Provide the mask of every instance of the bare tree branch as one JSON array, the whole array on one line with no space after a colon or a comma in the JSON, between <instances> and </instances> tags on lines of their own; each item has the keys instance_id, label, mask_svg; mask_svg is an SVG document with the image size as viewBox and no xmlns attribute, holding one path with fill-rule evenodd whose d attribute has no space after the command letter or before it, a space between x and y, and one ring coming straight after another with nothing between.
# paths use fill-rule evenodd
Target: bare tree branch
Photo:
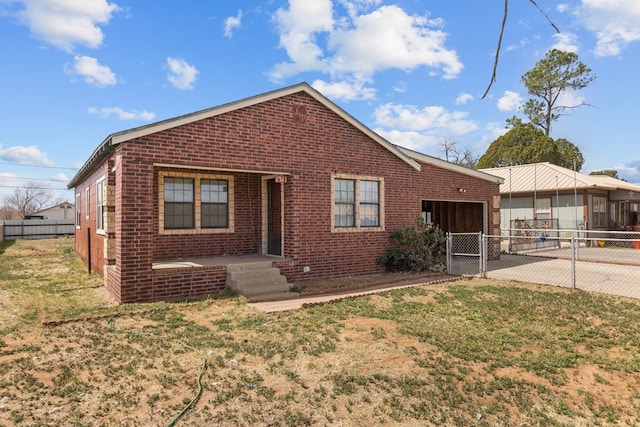
<instances>
[{"instance_id":1,"label":"bare tree branch","mask_svg":"<svg viewBox=\"0 0 640 427\"><path fill-rule=\"evenodd\" d=\"M492 73L491 78L489 84L481 98L484 99L490 90L494 82L496 81L497 69L499 61L499 55L501 50L501 46L506 24L508 13L508 0L504 0L504 7L503 18L496 51L494 60L494 64Z\"/></svg>"},{"instance_id":2,"label":"bare tree branch","mask_svg":"<svg viewBox=\"0 0 640 427\"><path fill-rule=\"evenodd\" d=\"M496 51L494 60L494 64L490 81L486 89L481 98L484 99L489 92L493 84L496 80L498 64L499 64L499 56L500 54L502 41L506 25L508 14L508 4L509 0L504 0L504 9L500 32ZM558 34L560 31L556 25L551 21L549 17L538 5L535 0L529 0L538 10L546 19L547 21Z\"/></svg>"}]
</instances>

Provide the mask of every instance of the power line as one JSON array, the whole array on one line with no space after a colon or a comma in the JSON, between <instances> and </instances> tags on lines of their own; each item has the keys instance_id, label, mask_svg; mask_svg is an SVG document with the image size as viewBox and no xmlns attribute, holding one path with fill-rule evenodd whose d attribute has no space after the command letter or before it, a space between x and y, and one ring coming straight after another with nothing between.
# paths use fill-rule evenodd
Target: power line
<instances>
[{"instance_id":1,"label":"power line","mask_svg":"<svg viewBox=\"0 0 640 427\"><path fill-rule=\"evenodd\" d=\"M30 186L29 188L46 190L63 191L69 191L69 189L65 188L46 187ZM0 185L0 188L6 188L21 189L25 187L21 186L14 186Z\"/></svg>"},{"instance_id":2,"label":"power line","mask_svg":"<svg viewBox=\"0 0 640 427\"><path fill-rule=\"evenodd\" d=\"M70 170L77 171L78 169L79 168L65 167L54 166L36 165L24 164L16 162L9 162L3 161L5 162L0 162L0 164L2 164L16 166L28 167L41 168L57 169Z\"/></svg>"},{"instance_id":3,"label":"power line","mask_svg":"<svg viewBox=\"0 0 640 427\"><path fill-rule=\"evenodd\" d=\"M14 176L8 177L1 177L0 175L0 180L4 179L9 181L13 180L34 181L50 182L55 183L61 183L64 182L60 180L48 179L36 178L32 178L12 177Z\"/></svg>"}]
</instances>

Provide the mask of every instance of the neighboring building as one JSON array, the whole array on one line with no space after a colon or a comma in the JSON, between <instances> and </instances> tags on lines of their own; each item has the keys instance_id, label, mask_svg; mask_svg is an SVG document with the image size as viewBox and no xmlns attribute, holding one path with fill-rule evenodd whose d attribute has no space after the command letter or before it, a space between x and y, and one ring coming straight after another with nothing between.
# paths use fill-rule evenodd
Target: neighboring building
<instances>
[{"instance_id":1,"label":"neighboring building","mask_svg":"<svg viewBox=\"0 0 640 427\"><path fill-rule=\"evenodd\" d=\"M638 213L640 206L640 186L603 175L586 175L546 162L498 168L482 169L481 171L503 178L504 182L500 185L501 201L501 223L503 228L521 228L523 222L529 221L533 228L541 228L545 222L554 228L567 229L612 230L630 230L640 228Z\"/></svg>"},{"instance_id":2,"label":"neighboring building","mask_svg":"<svg viewBox=\"0 0 640 427\"><path fill-rule=\"evenodd\" d=\"M74 216L74 205L68 202L64 202L54 206L38 211L33 214L26 217L25 219L33 219L56 220L64 220L66 219L73 220Z\"/></svg>"},{"instance_id":3,"label":"neighboring building","mask_svg":"<svg viewBox=\"0 0 640 427\"><path fill-rule=\"evenodd\" d=\"M349 276L383 272L377 260L391 244L390 233L400 227L414 224L421 215L448 230L499 233L499 185L503 179L393 146L305 83L198 112L108 135L68 185L76 193L76 253L95 271L103 275L108 289L121 302L198 297L215 294L226 288L231 260L239 256L257 255L265 259L292 283L308 278Z\"/></svg>"}]
</instances>

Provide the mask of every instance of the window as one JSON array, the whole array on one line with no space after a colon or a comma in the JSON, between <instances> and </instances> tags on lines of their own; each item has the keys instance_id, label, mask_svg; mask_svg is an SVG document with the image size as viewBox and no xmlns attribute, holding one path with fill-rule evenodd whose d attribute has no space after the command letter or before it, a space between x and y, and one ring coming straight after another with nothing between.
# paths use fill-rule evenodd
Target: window
<instances>
[{"instance_id":1,"label":"window","mask_svg":"<svg viewBox=\"0 0 640 427\"><path fill-rule=\"evenodd\" d=\"M336 231L381 230L384 222L382 217L383 207L383 180L379 178L364 177L344 175L335 175L333 181L333 214L332 229Z\"/></svg>"},{"instance_id":2,"label":"window","mask_svg":"<svg viewBox=\"0 0 640 427\"><path fill-rule=\"evenodd\" d=\"M76 193L76 200L75 209L76 213L75 217L76 227L77 228L79 229L81 225L81 197L80 193Z\"/></svg>"},{"instance_id":3,"label":"window","mask_svg":"<svg viewBox=\"0 0 640 427\"><path fill-rule=\"evenodd\" d=\"M230 175L209 174L188 170L183 172L169 171L158 171L158 202L159 210L158 215L159 234L184 234L229 233L234 231L234 177Z\"/></svg>"},{"instance_id":4,"label":"window","mask_svg":"<svg viewBox=\"0 0 640 427\"><path fill-rule=\"evenodd\" d=\"M593 199L592 214L591 219L593 227L606 227L606 211L607 201L606 197L594 196Z\"/></svg>"},{"instance_id":5,"label":"window","mask_svg":"<svg viewBox=\"0 0 640 427\"><path fill-rule=\"evenodd\" d=\"M226 180L212 179L201 179L200 189L201 201L201 228L224 228L228 227L228 183Z\"/></svg>"},{"instance_id":6,"label":"window","mask_svg":"<svg viewBox=\"0 0 640 427\"><path fill-rule=\"evenodd\" d=\"M85 212L85 216L87 220L90 218L90 188L88 187L85 192L85 203L86 207Z\"/></svg>"},{"instance_id":7,"label":"window","mask_svg":"<svg viewBox=\"0 0 640 427\"><path fill-rule=\"evenodd\" d=\"M335 181L335 215L334 219L335 223L335 227L355 227L355 180L337 179Z\"/></svg>"},{"instance_id":8,"label":"window","mask_svg":"<svg viewBox=\"0 0 640 427\"><path fill-rule=\"evenodd\" d=\"M96 184L96 231L99 233L104 233L104 179L100 179Z\"/></svg>"},{"instance_id":9,"label":"window","mask_svg":"<svg viewBox=\"0 0 640 427\"><path fill-rule=\"evenodd\" d=\"M190 229L194 228L194 180L189 178L179 178L165 177L164 182L164 229Z\"/></svg>"},{"instance_id":10,"label":"window","mask_svg":"<svg viewBox=\"0 0 640 427\"><path fill-rule=\"evenodd\" d=\"M380 223L379 186L379 182L375 181L368 181L364 180L360 182L360 208L359 212L360 224L361 227L378 227Z\"/></svg>"},{"instance_id":11,"label":"window","mask_svg":"<svg viewBox=\"0 0 640 427\"><path fill-rule=\"evenodd\" d=\"M551 219L551 198L541 198L536 200L535 213L535 219L540 220L547 220Z\"/></svg>"}]
</instances>

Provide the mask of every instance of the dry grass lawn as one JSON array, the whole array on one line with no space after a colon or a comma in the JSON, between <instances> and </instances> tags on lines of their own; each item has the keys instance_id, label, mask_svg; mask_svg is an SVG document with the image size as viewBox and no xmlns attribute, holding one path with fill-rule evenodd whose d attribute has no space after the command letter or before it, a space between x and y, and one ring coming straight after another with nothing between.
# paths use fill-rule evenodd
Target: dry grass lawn
<instances>
[{"instance_id":1,"label":"dry grass lawn","mask_svg":"<svg viewBox=\"0 0 640 427\"><path fill-rule=\"evenodd\" d=\"M640 426L640 301L549 287L478 279L378 293L291 312L267 314L252 309L243 298L230 296L198 302L115 306L105 297L99 277L89 275L73 254L71 240L0 242L0 426L141 426L193 425L462 426ZM66 320L57 326L43 327L42 320Z\"/></svg>"}]
</instances>

